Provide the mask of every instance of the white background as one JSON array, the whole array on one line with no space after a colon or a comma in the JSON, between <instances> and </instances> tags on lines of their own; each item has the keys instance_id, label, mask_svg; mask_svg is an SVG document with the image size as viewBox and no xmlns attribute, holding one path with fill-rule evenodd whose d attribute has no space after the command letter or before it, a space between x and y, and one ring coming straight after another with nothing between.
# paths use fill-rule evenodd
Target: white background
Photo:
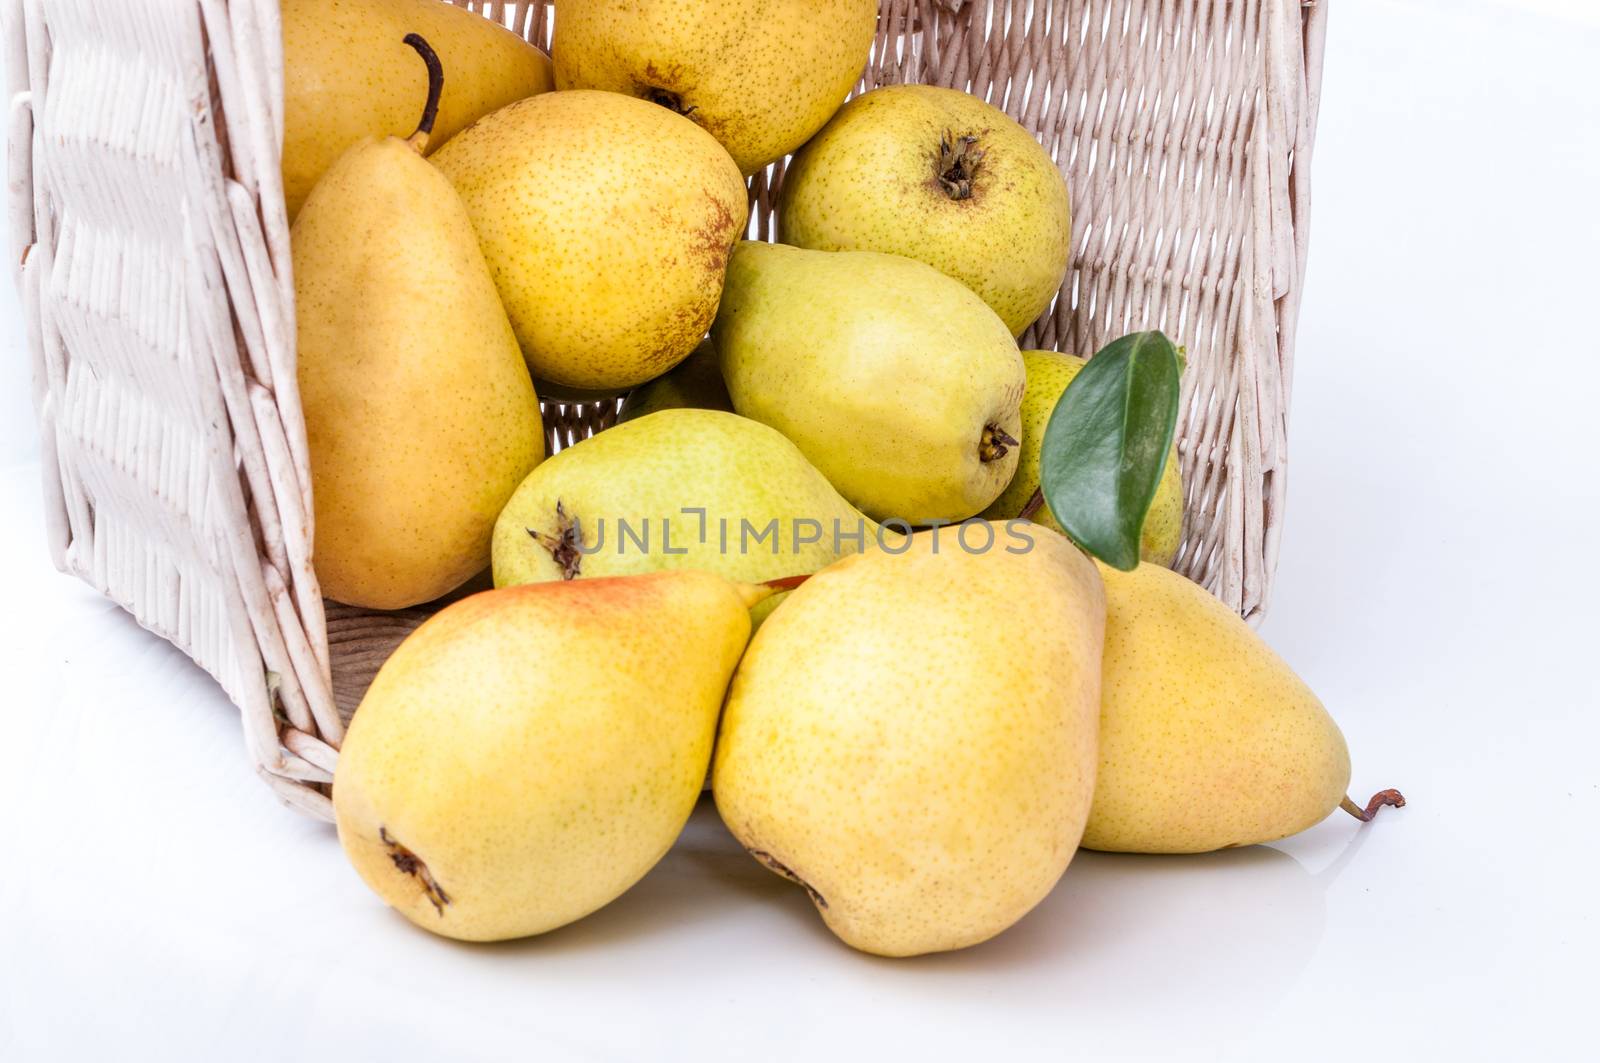
<instances>
[{"instance_id":1,"label":"white background","mask_svg":"<svg viewBox=\"0 0 1600 1063\"><path fill-rule=\"evenodd\" d=\"M544 1059L1163 1057L1246 1059L1592 1058L1600 698L1596 681L1597 402L1599 395L1600 6L1577 0L1335 0L1318 152L1313 250L1295 385L1288 522L1276 600L1263 632L1326 700L1350 739L1360 795L1395 784L1412 803L1363 830L1341 815L1282 845L1175 859L1080 854L1051 898L1001 939L964 953L899 963L856 955L830 938L803 895L745 858L703 806L675 851L637 888L596 916L536 941L471 948L432 939L383 908L347 868L330 831L280 807L248 769L235 712L208 677L89 590L50 569L43 543L21 327L9 285L0 300L0 718L0 1060L512 1057Z\"/></svg>"}]
</instances>

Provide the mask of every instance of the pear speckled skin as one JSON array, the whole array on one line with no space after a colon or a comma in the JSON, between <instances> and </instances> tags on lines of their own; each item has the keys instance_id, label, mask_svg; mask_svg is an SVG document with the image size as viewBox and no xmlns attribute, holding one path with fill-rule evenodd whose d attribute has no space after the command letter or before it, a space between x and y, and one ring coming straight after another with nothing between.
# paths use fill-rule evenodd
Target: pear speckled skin
<instances>
[{"instance_id":1,"label":"pear speckled skin","mask_svg":"<svg viewBox=\"0 0 1600 1063\"><path fill-rule=\"evenodd\" d=\"M735 250L721 309L712 333L735 410L785 433L846 498L877 521L902 520L915 524L963 520L981 511L1000 494L1017 469L1017 447L1003 445L985 455L984 443L992 429L1018 440L1025 369L1013 337L992 310L964 286L923 263L899 256L864 252L822 252L744 241Z\"/></svg>"},{"instance_id":2,"label":"pear speckled skin","mask_svg":"<svg viewBox=\"0 0 1600 1063\"><path fill-rule=\"evenodd\" d=\"M923 84L881 87L851 101L797 154L784 179L778 216L782 242L822 250L868 250L905 255L925 262L968 285L991 306L1016 336L1043 314L1062 285L1068 267L1071 225L1068 189L1061 172L1033 135L1003 112L964 92ZM942 181L941 139L977 138L969 151L983 153L970 177L970 195L955 199Z\"/></svg>"},{"instance_id":3,"label":"pear speckled skin","mask_svg":"<svg viewBox=\"0 0 1600 1063\"><path fill-rule=\"evenodd\" d=\"M474 124L439 150L432 160L454 184L467 206L533 376L563 387L620 393L670 370L696 348L716 314L729 253L744 229L748 208L746 187L735 163L708 133L666 108L627 96L599 91L562 91L520 101Z\"/></svg>"},{"instance_id":4,"label":"pear speckled skin","mask_svg":"<svg viewBox=\"0 0 1600 1063\"><path fill-rule=\"evenodd\" d=\"M297 220L292 232L300 398L306 421L315 508L314 562L324 595L349 604L389 610L429 601L452 590L488 566L493 523L513 490L545 454L538 400L464 208L448 182L404 140L389 137L352 147L323 177Z\"/></svg>"},{"instance_id":5,"label":"pear speckled skin","mask_svg":"<svg viewBox=\"0 0 1600 1063\"><path fill-rule=\"evenodd\" d=\"M686 571L624 579L545 584L484 592L452 605L425 623L386 661L354 717L336 769L333 798L340 841L358 873L380 897L416 924L446 937L483 942L542 933L582 917L620 895L650 869L675 841L702 788L725 686L749 635L748 598L741 589L709 573Z\"/></svg>"},{"instance_id":6,"label":"pear speckled skin","mask_svg":"<svg viewBox=\"0 0 1600 1063\"><path fill-rule=\"evenodd\" d=\"M1010 554L1005 529L995 528L997 546L980 554L962 550L954 528L917 533L900 555L874 550L836 562L796 590L754 637L730 688L714 760L713 789L722 819L743 845L772 870L803 883L826 923L846 943L873 954L900 956L961 948L986 940L1015 923L1048 893L1072 858L1084 826L1094 785L1104 597L1094 566L1061 536L1029 525L1033 550Z\"/></svg>"},{"instance_id":7,"label":"pear speckled skin","mask_svg":"<svg viewBox=\"0 0 1600 1063\"><path fill-rule=\"evenodd\" d=\"M556 454L518 487L496 526L493 553L495 583L499 586L562 579L565 573L551 548L529 534L530 529L558 540L562 522L557 503L592 552L573 560L577 577L613 576L684 567L708 569L735 581L756 582L815 571L872 541L878 528L847 503L789 441L768 426L726 412L671 408L613 427ZM646 547L621 537L619 519L647 534ZM754 607L758 624L777 603L771 599ZM860 543L833 536L836 521L845 535L861 535ZM754 537L775 521L776 533L759 541ZM817 521L814 528L796 521Z\"/></svg>"},{"instance_id":8,"label":"pear speckled skin","mask_svg":"<svg viewBox=\"0 0 1600 1063\"><path fill-rule=\"evenodd\" d=\"M600 89L661 101L686 114L723 143L745 175L751 174L798 148L828 120L860 78L877 25L878 0L568 0L562 0L551 46L560 89Z\"/></svg>"},{"instance_id":9,"label":"pear speckled skin","mask_svg":"<svg viewBox=\"0 0 1600 1063\"><path fill-rule=\"evenodd\" d=\"M1125 574L1100 565L1107 597L1099 776L1083 845L1093 849L1150 853L1193 853L1266 842L1292 835L1321 821L1339 804L1349 782L1350 762L1345 740L1317 697L1237 615L1190 580L1148 562Z\"/></svg>"},{"instance_id":10,"label":"pear speckled skin","mask_svg":"<svg viewBox=\"0 0 1600 1063\"><path fill-rule=\"evenodd\" d=\"M407 136L415 126L427 95L427 76L415 53L401 42L408 33L419 33L437 51L448 75L432 142L435 147L476 119L518 99L554 89L550 58L520 37L480 15L433 0L281 0L284 53L284 139L282 171L289 216L293 221L318 179L342 153L364 137Z\"/></svg>"},{"instance_id":11,"label":"pear speckled skin","mask_svg":"<svg viewBox=\"0 0 1600 1063\"><path fill-rule=\"evenodd\" d=\"M1057 351L1022 351L1028 381L1021 408L1022 426L1020 457L1016 474L1004 492L982 515L993 521L1015 518L1024 510L1039 486L1043 436L1049 420L1064 391L1087 360ZM1178 553L1182 539L1184 498L1179 455L1175 443L1171 450L1141 534L1140 559L1170 568ZM1041 507L1031 519L1057 532L1062 530L1047 506Z\"/></svg>"}]
</instances>

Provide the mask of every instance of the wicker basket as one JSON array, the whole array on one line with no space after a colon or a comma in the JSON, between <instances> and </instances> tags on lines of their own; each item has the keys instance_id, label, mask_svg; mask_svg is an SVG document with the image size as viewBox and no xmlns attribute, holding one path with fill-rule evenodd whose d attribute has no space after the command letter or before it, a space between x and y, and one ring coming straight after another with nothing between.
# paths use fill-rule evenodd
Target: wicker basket
<instances>
[{"instance_id":1,"label":"wicker basket","mask_svg":"<svg viewBox=\"0 0 1600 1063\"><path fill-rule=\"evenodd\" d=\"M323 604L311 566L310 479L296 384L289 234L279 176L283 86L278 0L6 0L11 258L24 302L41 439L49 543L56 565L90 582L211 672L243 712L248 746L261 775L290 804L324 818L344 719L382 659L426 611L380 615ZM1309 161L1316 115L1326 0L885 0L865 86L913 80L965 88L998 104L1038 134L1070 179L1075 221L1071 271L1055 310L1030 329L1023 343L1087 353L1137 327L1162 327L1190 350L1180 434L1186 485L1186 537L1178 567L1251 619L1263 611L1276 558L1284 491L1286 418L1296 316L1305 261ZM615 406L545 406L553 445L564 445L609 425ZM466 3L546 44L549 1ZM755 230L766 236L781 165L752 183Z\"/></svg>"}]
</instances>

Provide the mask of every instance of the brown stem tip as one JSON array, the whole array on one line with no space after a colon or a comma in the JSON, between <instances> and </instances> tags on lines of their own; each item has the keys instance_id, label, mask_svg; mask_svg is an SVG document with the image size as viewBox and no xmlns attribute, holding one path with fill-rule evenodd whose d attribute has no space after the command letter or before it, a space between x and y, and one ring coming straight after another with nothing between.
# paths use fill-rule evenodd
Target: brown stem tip
<instances>
[{"instance_id":1,"label":"brown stem tip","mask_svg":"<svg viewBox=\"0 0 1600 1063\"><path fill-rule=\"evenodd\" d=\"M1041 486L1035 490L1019 514L1019 519L1032 521L1044 504L1044 498Z\"/></svg>"},{"instance_id":2,"label":"brown stem tip","mask_svg":"<svg viewBox=\"0 0 1600 1063\"><path fill-rule=\"evenodd\" d=\"M980 440L979 455L982 462L987 463L1002 459L1008 454L1009 448L1020 446L1018 441L996 425L990 424L984 427Z\"/></svg>"},{"instance_id":3,"label":"brown stem tip","mask_svg":"<svg viewBox=\"0 0 1600 1063\"><path fill-rule=\"evenodd\" d=\"M1386 789L1372 796L1364 809L1353 802L1347 794L1341 801L1340 808L1361 822L1370 822L1375 816L1380 808L1387 805L1397 808L1407 805L1404 797L1397 789Z\"/></svg>"},{"instance_id":4,"label":"brown stem tip","mask_svg":"<svg viewBox=\"0 0 1600 1063\"><path fill-rule=\"evenodd\" d=\"M451 899L434 878L424 862L408 849L390 836L385 827L380 827L379 839L389 850L389 857L398 871L417 879L426 897L441 916L445 907L451 903Z\"/></svg>"},{"instance_id":5,"label":"brown stem tip","mask_svg":"<svg viewBox=\"0 0 1600 1063\"><path fill-rule=\"evenodd\" d=\"M444 81L442 65L436 52L420 34L410 33L403 38L403 42L416 50L427 66L428 76L428 94L423 113L417 129L409 139L409 143L420 153L425 152L429 138L435 127Z\"/></svg>"},{"instance_id":6,"label":"brown stem tip","mask_svg":"<svg viewBox=\"0 0 1600 1063\"><path fill-rule=\"evenodd\" d=\"M763 586L779 591L789 591L797 588L811 578L809 574L800 574L763 581Z\"/></svg>"},{"instance_id":7,"label":"brown stem tip","mask_svg":"<svg viewBox=\"0 0 1600 1063\"><path fill-rule=\"evenodd\" d=\"M942 135L937 155L937 171L939 183L949 197L954 200L963 200L971 198L973 191L972 183L985 155L984 151L976 149L978 137L967 135L956 137L947 131Z\"/></svg>"}]
</instances>

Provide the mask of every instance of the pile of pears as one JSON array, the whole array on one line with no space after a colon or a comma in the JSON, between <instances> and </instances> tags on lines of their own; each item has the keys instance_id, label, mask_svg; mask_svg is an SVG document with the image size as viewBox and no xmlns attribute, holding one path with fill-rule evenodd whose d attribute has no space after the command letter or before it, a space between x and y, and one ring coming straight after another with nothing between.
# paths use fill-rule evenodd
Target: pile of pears
<instances>
[{"instance_id":1,"label":"pile of pears","mask_svg":"<svg viewBox=\"0 0 1600 1063\"><path fill-rule=\"evenodd\" d=\"M292 228L300 389L313 477L315 567L326 596L363 609L400 609L453 597L386 661L350 722L332 790L340 840L362 879L406 918L445 937L483 941L539 934L581 918L624 893L671 848L709 778L722 821L754 858L805 891L832 932L857 949L894 957L961 948L1000 934L1049 893L1079 847L1146 853L1198 852L1282 839L1341 807L1365 820L1397 793L1351 803L1346 743L1317 698L1238 617L1170 567L1182 543L1184 483L1163 435L1130 571L1091 557L1047 482L1042 444L1086 362L1058 351L1020 351L1016 338L1051 309L1068 273L1069 191L1050 154L1006 114L960 91L913 85L880 87L848 101L878 36L878 0L561 0L549 56L493 21L437 0L282 0L285 72L284 193ZM616 425L548 455L542 403L611 403ZM785 158L776 244L750 241L748 177ZM459 597L486 570L496 589Z\"/></svg>"}]
</instances>

